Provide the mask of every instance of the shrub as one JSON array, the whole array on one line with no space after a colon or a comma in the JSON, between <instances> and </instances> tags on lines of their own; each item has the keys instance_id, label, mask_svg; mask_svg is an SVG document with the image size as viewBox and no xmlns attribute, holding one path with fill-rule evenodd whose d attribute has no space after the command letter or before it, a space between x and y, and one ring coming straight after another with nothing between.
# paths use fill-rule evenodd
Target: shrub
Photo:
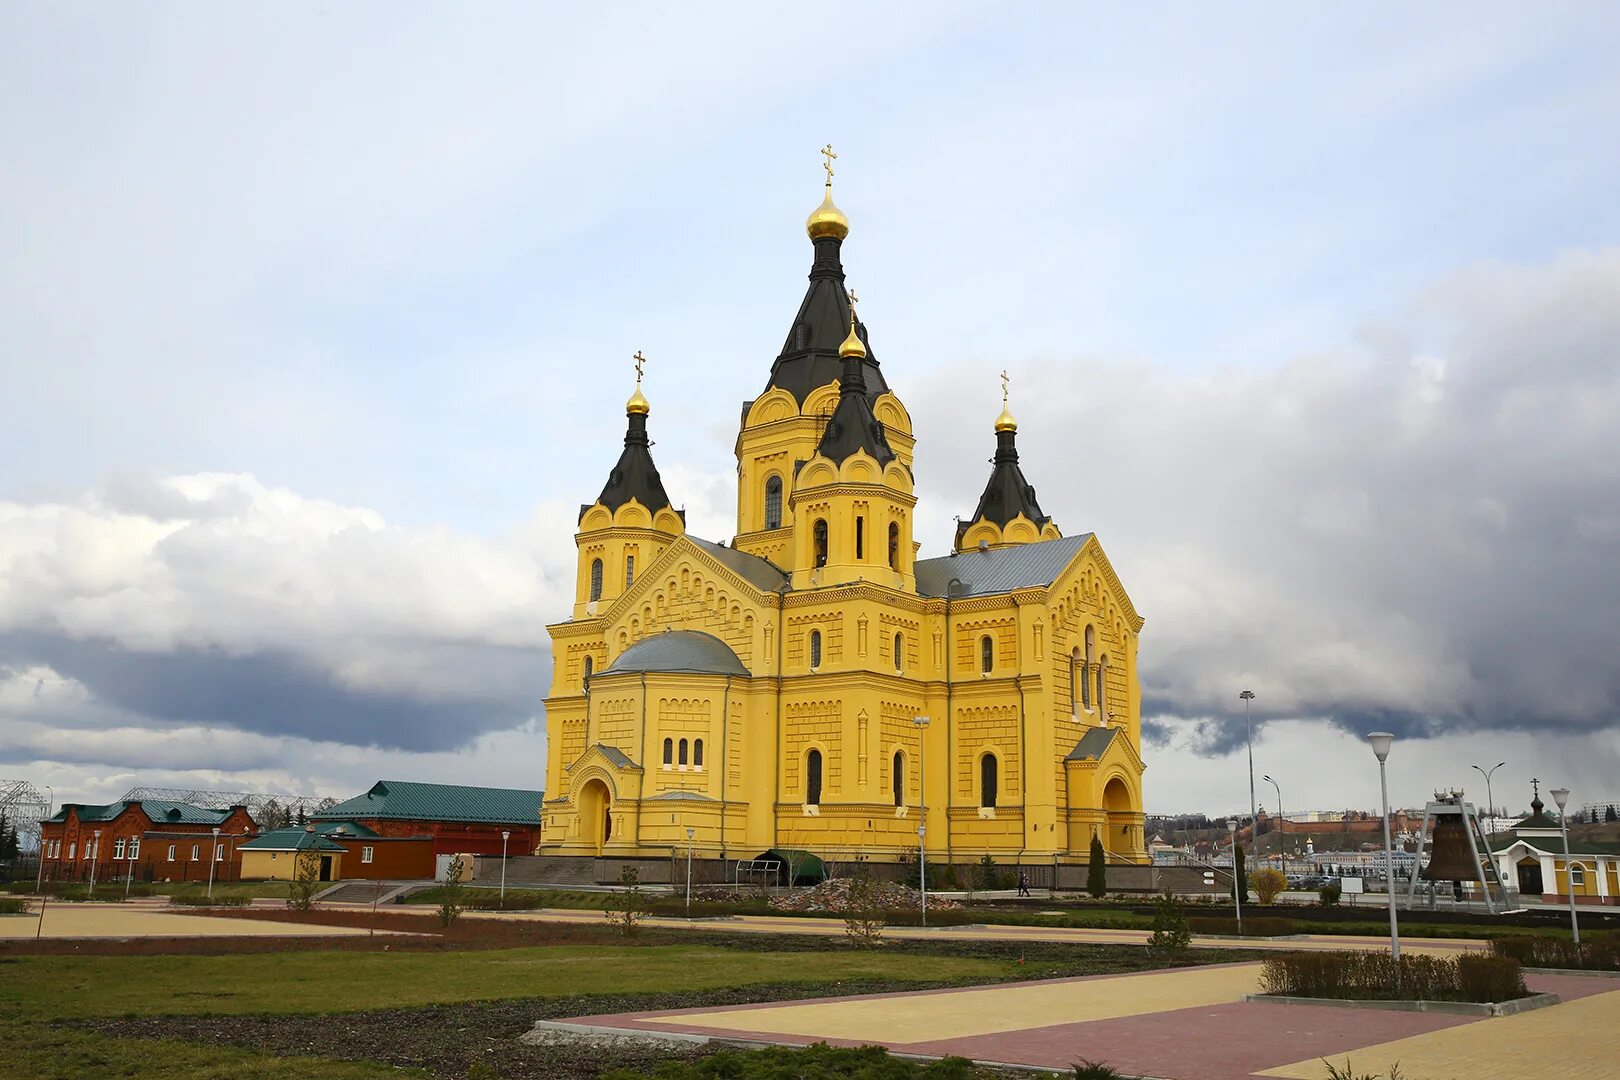
<instances>
[{"instance_id":1,"label":"shrub","mask_svg":"<svg viewBox=\"0 0 1620 1080\"><path fill-rule=\"evenodd\" d=\"M248 905L250 898L245 895L226 895L210 898L205 895L192 895L181 894L169 896L168 903L172 906L197 907L243 907Z\"/></svg>"},{"instance_id":2,"label":"shrub","mask_svg":"<svg viewBox=\"0 0 1620 1080\"><path fill-rule=\"evenodd\" d=\"M609 922L626 937L634 937L639 933L641 921L647 916L649 905L645 891L640 887L638 871L633 866L624 866L620 875L620 889L609 896L605 906L605 915Z\"/></svg>"},{"instance_id":3,"label":"shrub","mask_svg":"<svg viewBox=\"0 0 1620 1080\"><path fill-rule=\"evenodd\" d=\"M1182 905L1171 892L1167 891L1156 900L1153 930L1147 944L1150 955L1167 956L1180 954L1190 947L1192 933ZM1076 1075L1081 1076L1080 1067L1076 1065ZM1095 1064L1087 1061L1087 1067Z\"/></svg>"},{"instance_id":4,"label":"shrub","mask_svg":"<svg viewBox=\"0 0 1620 1080\"><path fill-rule=\"evenodd\" d=\"M1477 954L1457 957L1439 957L1407 954L1397 963L1388 953L1357 951L1330 952L1277 954L1264 959L1259 982L1264 993L1272 995L1357 1000L1502 1001L1527 996L1520 966L1515 960Z\"/></svg>"},{"instance_id":5,"label":"shrub","mask_svg":"<svg viewBox=\"0 0 1620 1080\"><path fill-rule=\"evenodd\" d=\"M1620 970L1620 939L1607 934L1595 934L1588 937L1578 950L1571 939L1558 937L1512 936L1497 938L1490 942L1493 955L1514 960L1528 967L1559 968L1588 968L1602 970Z\"/></svg>"},{"instance_id":6,"label":"shrub","mask_svg":"<svg viewBox=\"0 0 1620 1080\"><path fill-rule=\"evenodd\" d=\"M440 884L441 897L437 905L437 913L443 927L449 927L459 916L464 906L464 896L465 888L461 879L466 867L466 860L459 854L451 857L445 868L445 872Z\"/></svg>"},{"instance_id":7,"label":"shrub","mask_svg":"<svg viewBox=\"0 0 1620 1080\"><path fill-rule=\"evenodd\" d=\"M1123 1080L1123 1075L1119 1071L1104 1063L1086 1059L1072 1066L1074 1080Z\"/></svg>"},{"instance_id":8,"label":"shrub","mask_svg":"<svg viewBox=\"0 0 1620 1080\"><path fill-rule=\"evenodd\" d=\"M853 942L862 947L870 948L882 944L883 913L878 903L876 890L870 867L864 861L856 865L849 884L845 913L846 933Z\"/></svg>"},{"instance_id":9,"label":"shrub","mask_svg":"<svg viewBox=\"0 0 1620 1080\"><path fill-rule=\"evenodd\" d=\"M1094 898L1102 898L1106 892L1106 855L1100 837L1093 835L1088 855L1089 861L1087 880L1087 893Z\"/></svg>"},{"instance_id":10,"label":"shrub","mask_svg":"<svg viewBox=\"0 0 1620 1080\"><path fill-rule=\"evenodd\" d=\"M759 1050L723 1050L701 1058L665 1060L650 1072L622 1068L604 1073L598 1080L710 1080L774 1080L791 1077L797 1080L829 1080L855 1077L888 1080L970 1080L980 1074L972 1062L960 1057L949 1057L928 1063L897 1058L881 1047L835 1048L819 1043L799 1048L775 1047Z\"/></svg>"},{"instance_id":11,"label":"shrub","mask_svg":"<svg viewBox=\"0 0 1620 1080\"><path fill-rule=\"evenodd\" d=\"M319 874L320 860L319 854L313 851L302 851L295 854L293 876L289 883L289 891L286 903L289 907L299 911L309 911L313 906L315 894L320 890Z\"/></svg>"},{"instance_id":12,"label":"shrub","mask_svg":"<svg viewBox=\"0 0 1620 1080\"><path fill-rule=\"evenodd\" d=\"M1337 881L1324 884L1318 890L1318 898L1320 906L1327 907L1335 907L1339 905L1342 894L1342 887Z\"/></svg>"},{"instance_id":13,"label":"shrub","mask_svg":"<svg viewBox=\"0 0 1620 1080\"><path fill-rule=\"evenodd\" d=\"M1250 885L1253 889L1260 904L1270 905L1287 888L1287 878L1277 869L1266 868L1255 872L1250 879Z\"/></svg>"},{"instance_id":14,"label":"shrub","mask_svg":"<svg viewBox=\"0 0 1620 1080\"><path fill-rule=\"evenodd\" d=\"M28 901L21 898L4 897L0 899L0 914L25 914L28 910Z\"/></svg>"},{"instance_id":15,"label":"shrub","mask_svg":"<svg viewBox=\"0 0 1620 1080\"><path fill-rule=\"evenodd\" d=\"M1248 895L1249 881L1246 866L1246 851L1240 844L1234 844L1234 871L1237 891L1240 896L1246 899Z\"/></svg>"}]
</instances>

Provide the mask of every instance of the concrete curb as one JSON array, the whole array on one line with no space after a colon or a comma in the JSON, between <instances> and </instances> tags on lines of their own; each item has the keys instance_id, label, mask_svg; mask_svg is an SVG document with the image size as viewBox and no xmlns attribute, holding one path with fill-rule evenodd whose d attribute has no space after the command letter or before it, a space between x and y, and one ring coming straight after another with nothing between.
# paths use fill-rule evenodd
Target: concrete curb
<instances>
[{"instance_id":1,"label":"concrete curb","mask_svg":"<svg viewBox=\"0 0 1620 1080\"><path fill-rule=\"evenodd\" d=\"M1315 1006L1409 1012L1428 1012L1455 1015L1483 1017L1501 1017L1532 1011L1561 1003L1562 998L1558 994L1545 993L1504 1002L1486 1003L1419 1000L1356 1000L1264 995L1244 995L1243 1002Z\"/></svg>"},{"instance_id":2,"label":"concrete curb","mask_svg":"<svg viewBox=\"0 0 1620 1080\"><path fill-rule=\"evenodd\" d=\"M1522 971L1527 974L1537 974L1561 976L1575 976L1612 979L1620 979L1620 971L1596 969L1573 969L1551 968L1525 967Z\"/></svg>"}]
</instances>

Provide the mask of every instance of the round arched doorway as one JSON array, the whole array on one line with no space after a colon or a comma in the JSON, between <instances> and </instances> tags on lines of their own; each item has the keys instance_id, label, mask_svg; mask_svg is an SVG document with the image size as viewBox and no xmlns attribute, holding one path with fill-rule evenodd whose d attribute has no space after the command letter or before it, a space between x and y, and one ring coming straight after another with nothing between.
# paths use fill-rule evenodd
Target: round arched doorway
<instances>
[{"instance_id":1,"label":"round arched doorway","mask_svg":"<svg viewBox=\"0 0 1620 1080\"><path fill-rule=\"evenodd\" d=\"M579 793L579 806L581 837L586 844L600 852L605 844L612 838L612 795L606 783L600 779L594 777L583 785Z\"/></svg>"},{"instance_id":2,"label":"round arched doorway","mask_svg":"<svg viewBox=\"0 0 1620 1080\"><path fill-rule=\"evenodd\" d=\"M1136 825L1128 788L1122 779L1116 776L1104 786L1103 801L1108 823L1103 845L1110 854L1124 854L1135 850L1131 829Z\"/></svg>"}]
</instances>

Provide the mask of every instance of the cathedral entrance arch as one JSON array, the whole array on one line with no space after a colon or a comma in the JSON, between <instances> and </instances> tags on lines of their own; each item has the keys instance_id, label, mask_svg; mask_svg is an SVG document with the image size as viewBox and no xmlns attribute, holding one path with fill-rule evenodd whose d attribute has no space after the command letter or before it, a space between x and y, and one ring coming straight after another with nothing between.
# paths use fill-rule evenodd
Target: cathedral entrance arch
<instances>
[{"instance_id":1,"label":"cathedral entrance arch","mask_svg":"<svg viewBox=\"0 0 1620 1080\"><path fill-rule=\"evenodd\" d=\"M606 783L598 778L593 778L582 786L579 793L579 809L582 840L599 852L612 837L612 795Z\"/></svg>"},{"instance_id":2,"label":"cathedral entrance arch","mask_svg":"<svg viewBox=\"0 0 1620 1080\"><path fill-rule=\"evenodd\" d=\"M1122 779L1116 776L1108 781L1103 792L1103 801L1108 823L1103 844L1109 854L1126 854L1135 849L1130 830L1135 825L1128 788Z\"/></svg>"}]
</instances>

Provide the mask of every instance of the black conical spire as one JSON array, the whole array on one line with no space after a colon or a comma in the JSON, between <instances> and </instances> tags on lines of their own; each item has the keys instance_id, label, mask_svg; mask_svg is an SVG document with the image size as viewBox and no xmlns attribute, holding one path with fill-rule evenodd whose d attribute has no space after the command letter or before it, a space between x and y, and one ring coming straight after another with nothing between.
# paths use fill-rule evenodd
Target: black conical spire
<instances>
[{"instance_id":1,"label":"black conical spire","mask_svg":"<svg viewBox=\"0 0 1620 1080\"><path fill-rule=\"evenodd\" d=\"M852 310L847 336L839 347L842 366L839 401L823 432L816 451L839 464L858 451L864 450L883 467L897 456L887 442L882 425L873 414L865 379L865 348L857 333L858 322Z\"/></svg>"},{"instance_id":2,"label":"black conical spire","mask_svg":"<svg viewBox=\"0 0 1620 1080\"><path fill-rule=\"evenodd\" d=\"M1017 425L1005 409L996 424L997 447L991 474L972 518L958 523L957 532L958 545L968 529L978 521L990 521L1003 528L1021 514L1040 530L1051 520L1042 511L1037 501L1035 490L1026 480L1020 466L1016 443Z\"/></svg>"},{"instance_id":3,"label":"black conical spire","mask_svg":"<svg viewBox=\"0 0 1620 1080\"><path fill-rule=\"evenodd\" d=\"M613 512L633 500L640 502L651 514L672 505L651 455L647 424L650 408L640 389L640 354L637 353L637 389L626 405L627 427L621 454L596 502ZM591 507L581 506L581 519Z\"/></svg>"}]
</instances>

